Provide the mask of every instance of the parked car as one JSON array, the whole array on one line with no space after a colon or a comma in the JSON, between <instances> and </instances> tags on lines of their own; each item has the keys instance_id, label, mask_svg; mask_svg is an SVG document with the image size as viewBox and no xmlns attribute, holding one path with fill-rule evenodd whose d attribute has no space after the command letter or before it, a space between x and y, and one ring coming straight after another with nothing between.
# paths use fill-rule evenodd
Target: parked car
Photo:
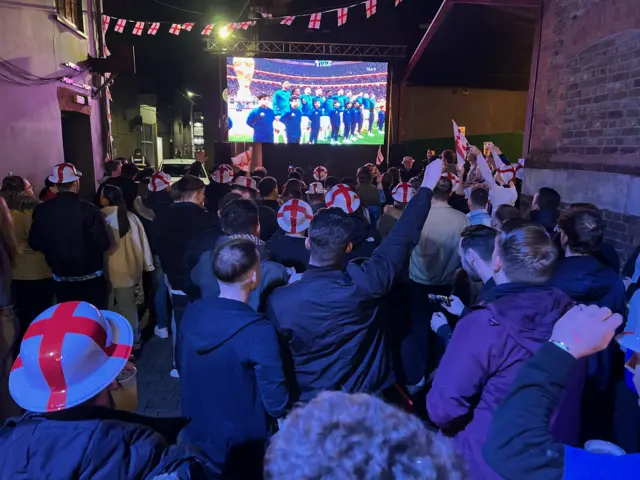
<instances>
[{"instance_id":1,"label":"parked car","mask_svg":"<svg viewBox=\"0 0 640 480\"><path fill-rule=\"evenodd\" d=\"M196 173L192 171L192 166L196 163L196 159L167 159L162 161L160 168L161 171L167 174L171 177L171 184L176 182L189 172L192 174ZM209 184L209 179L204 164L200 164L197 170L198 176L205 184Z\"/></svg>"}]
</instances>

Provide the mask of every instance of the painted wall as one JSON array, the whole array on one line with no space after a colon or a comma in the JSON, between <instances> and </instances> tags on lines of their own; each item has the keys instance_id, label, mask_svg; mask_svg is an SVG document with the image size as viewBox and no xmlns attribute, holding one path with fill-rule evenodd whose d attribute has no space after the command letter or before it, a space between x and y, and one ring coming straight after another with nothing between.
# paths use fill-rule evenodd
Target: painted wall
<instances>
[{"instance_id":1,"label":"painted wall","mask_svg":"<svg viewBox=\"0 0 640 480\"><path fill-rule=\"evenodd\" d=\"M527 92L515 91L479 89L469 89L469 94L463 94L462 88L454 87L449 88L431 87L406 87L403 102L403 132L401 132L403 142L412 140L441 138L453 136L451 119L455 119L458 124L466 126L467 135L522 132L525 124Z\"/></svg>"},{"instance_id":2,"label":"painted wall","mask_svg":"<svg viewBox=\"0 0 640 480\"><path fill-rule=\"evenodd\" d=\"M63 83L55 83L44 86L29 86L15 85L0 78L0 172L3 177L10 172L27 177L39 189L54 165L63 161L61 117L56 90ZM79 62L86 59L89 52L95 55L96 43L93 39L96 33L90 20L92 2L85 3L85 38L53 18L55 12L53 0L31 0L27 2L0 3L0 57L34 74L44 77L58 76L72 73L60 65L66 62ZM99 100L91 100L92 113L91 118L94 172L82 172L87 176L102 176L102 164L104 157L102 111ZM78 83L92 84L89 75L81 75L74 80Z\"/></svg>"}]
</instances>

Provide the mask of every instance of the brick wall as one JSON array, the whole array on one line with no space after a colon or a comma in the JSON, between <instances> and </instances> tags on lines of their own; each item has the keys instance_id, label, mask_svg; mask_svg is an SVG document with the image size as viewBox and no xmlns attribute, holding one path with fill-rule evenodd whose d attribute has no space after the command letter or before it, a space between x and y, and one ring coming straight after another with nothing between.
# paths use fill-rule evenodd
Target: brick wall
<instances>
[{"instance_id":1,"label":"brick wall","mask_svg":"<svg viewBox=\"0 0 640 480\"><path fill-rule=\"evenodd\" d=\"M535 94L531 149L527 165L531 168L554 168L640 174L640 0L544 0L539 68Z\"/></svg>"},{"instance_id":2,"label":"brick wall","mask_svg":"<svg viewBox=\"0 0 640 480\"><path fill-rule=\"evenodd\" d=\"M604 201L604 196L636 195L632 190L613 187L606 183L606 176L614 172L630 179L640 174L640 0L544 0L538 73L535 89L531 146L526 165L533 177L539 169L575 171L574 175L554 175L548 185L562 192L568 203L578 193L581 201L589 201L597 205L618 205L622 202ZM640 241L640 217L630 215L629 202L618 211L603 210L607 225L606 238L625 260ZM590 181L577 183L577 177ZM626 185L637 185L629 180Z\"/></svg>"}]
</instances>

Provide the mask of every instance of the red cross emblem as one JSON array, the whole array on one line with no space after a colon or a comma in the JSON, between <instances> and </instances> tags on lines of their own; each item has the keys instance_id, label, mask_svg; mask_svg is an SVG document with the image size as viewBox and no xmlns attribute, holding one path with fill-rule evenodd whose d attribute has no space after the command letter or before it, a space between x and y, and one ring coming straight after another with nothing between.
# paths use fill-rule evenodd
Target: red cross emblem
<instances>
[{"instance_id":1,"label":"red cross emblem","mask_svg":"<svg viewBox=\"0 0 640 480\"><path fill-rule=\"evenodd\" d=\"M296 16L287 16L282 20L281 25L284 25L291 26L295 17Z\"/></svg>"},{"instance_id":2,"label":"red cross emblem","mask_svg":"<svg viewBox=\"0 0 640 480\"><path fill-rule=\"evenodd\" d=\"M291 233L297 233L298 212L305 216L308 220L312 220L313 216L308 214L306 209L300 205L298 199L293 199L289 205L284 206L283 211L278 213L278 217L281 218L285 217L285 213L289 213L290 219L291 229Z\"/></svg>"},{"instance_id":3,"label":"red cross emblem","mask_svg":"<svg viewBox=\"0 0 640 480\"><path fill-rule=\"evenodd\" d=\"M321 17L321 13L315 13L311 15L309 24L308 28L313 29L320 29Z\"/></svg>"},{"instance_id":4,"label":"red cross emblem","mask_svg":"<svg viewBox=\"0 0 640 480\"><path fill-rule=\"evenodd\" d=\"M346 8L339 8L338 11L338 26L341 26L345 24L347 20L348 11L348 7L344 7Z\"/></svg>"},{"instance_id":5,"label":"red cross emblem","mask_svg":"<svg viewBox=\"0 0 640 480\"><path fill-rule=\"evenodd\" d=\"M156 35L159 29L160 25L160 23L159 22L155 22L153 23L152 23L147 33L149 35Z\"/></svg>"},{"instance_id":6,"label":"red cross emblem","mask_svg":"<svg viewBox=\"0 0 640 480\"><path fill-rule=\"evenodd\" d=\"M127 20L125 19L118 19L116 23L116 25L114 29L117 33L122 33L126 25Z\"/></svg>"},{"instance_id":7,"label":"red cross emblem","mask_svg":"<svg viewBox=\"0 0 640 480\"><path fill-rule=\"evenodd\" d=\"M50 395L47 404L47 411L55 411L66 404L67 386L61 360L63 343L67 334L77 334L84 335L92 339L109 357L128 358L129 352L129 346L113 344L106 347L107 334L99 323L89 318L73 315L81 302L68 302L59 305L54 311L52 316L34 323L29 327L22 341L41 335L38 359L40 369L50 391ZM19 355L13 366L12 371L22 367L22 360Z\"/></svg>"},{"instance_id":8,"label":"red cross emblem","mask_svg":"<svg viewBox=\"0 0 640 480\"><path fill-rule=\"evenodd\" d=\"M182 28L181 25L177 24L172 24L170 28L169 33L175 35L179 35Z\"/></svg>"},{"instance_id":9,"label":"red cross emblem","mask_svg":"<svg viewBox=\"0 0 640 480\"><path fill-rule=\"evenodd\" d=\"M375 14L377 10L377 0L367 0L366 3L366 14L367 18L368 18Z\"/></svg>"},{"instance_id":10,"label":"red cross emblem","mask_svg":"<svg viewBox=\"0 0 640 480\"><path fill-rule=\"evenodd\" d=\"M110 24L111 17L109 16L103 15L103 34L106 33Z\"/></svg>"},{"instance_id":11,"label":"red cross emblem","mask_svg":"<svg viewBox=\"0 0 640 480\"><path fill-rule=\"evenodd\" d=\"M205 36L209 36L211 34L214 27L214 24L209 24L205 26L206 27L202 30L201 34Z\"/></svg>"},{"instance_id":12,"label":"red cross emblem","mask_svg":"<svg viewBox=\"0 0 640 480\"><path fill-rule=\"evenodd\" d=\"M353 210L352 201L352 197L353 191L347 186L343 184L339 184L335 187L335 190L332 196L331 201L327 206L330 207L334 204L337 196L339 195L343 195L345 199L345 204L347 209L350 214Z\"/></svg>"},{"instance_id":13,"label":"red cross emblem","mask_svg":"<svg viewBox=\"0 0 640 480\"><path fill-rule=\"evenodd\" d=\"M132 32L134 35L138 35L138 36L142 35L142 34L144 27L144 22L136 22L136 23Z\"/></svg>"}]
</instances>

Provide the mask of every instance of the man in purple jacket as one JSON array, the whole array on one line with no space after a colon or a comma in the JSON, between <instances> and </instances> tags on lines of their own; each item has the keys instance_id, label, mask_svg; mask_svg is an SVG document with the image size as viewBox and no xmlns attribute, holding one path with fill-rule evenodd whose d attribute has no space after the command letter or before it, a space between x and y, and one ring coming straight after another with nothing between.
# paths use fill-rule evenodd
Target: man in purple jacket
<instances>
[{"instance_id":1,"label":"man in purple jacket","mask_svg":"<svg viewBox=\"0 0 640 480\"><path fill-rule=\"evenodd\" d=\"M447 434L454 435L459 452L463 455L471 479L488 480L501 478L484 462L482 449L495 411L502 401L522 364L531 357L550 336L555 323L572 305L570 298L560 291L544 285L552 274L557 258L557 251L544 228L522 220L513 220L506 223L502 232L498 234L492 260L496 287L487 294L484 303L474 306L471 312L459 321L435 377L432 388L427 398L427 409L431 420ZM572 408L579 410L579 396L571 398ZM576 431L579 419L569 415L575 424L572 429Z\"/></svg>"}]
</instances>

